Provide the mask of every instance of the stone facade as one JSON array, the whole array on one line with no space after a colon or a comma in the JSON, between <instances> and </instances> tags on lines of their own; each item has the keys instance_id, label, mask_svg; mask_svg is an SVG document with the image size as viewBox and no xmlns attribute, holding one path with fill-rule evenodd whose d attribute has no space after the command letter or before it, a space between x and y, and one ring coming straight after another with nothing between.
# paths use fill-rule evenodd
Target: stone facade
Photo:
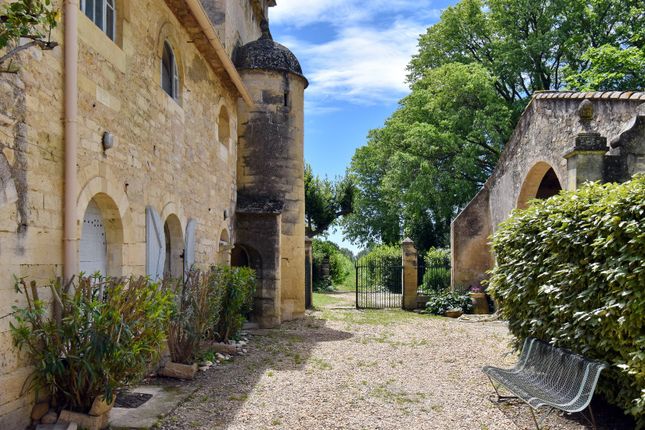
<instances>
[{"instance_id":1,"label":"stone facade","mask_svg":"<svg viewBox=\"0 0 645 430\"><path fill-rule=\"evenodd\" d=\"M493 267L494 259L489 246L489 240L499 224L508 217L513 209L525 207L532 198L547 198L562 189L575 189L586 181L625 181L636 173L645 172L645 93L620 92L596 93L544 92L535 95L524 112L502 154L494 172L482 189L462 212L453 220L451 228L452 288L464 289L479 282L486 277L486 271Z\"/></svg>"},{"instance_id":2,"label":"stone facade","mask_svg":"<svg viewBox=\"0 0 645 430\"><path fill-rule=\"evenodd\" d=\"M226 1L202 0L202 15L211 19L212 27L207 29L184 0L117 0L115 41L79 11L78 118L78 171L75 246L81 248L86 209L97 206L105 239L107 275L150 275L151 222L158 218L166 252L160 256L164 273L180 277L189 247L196 267L229 262L232 245L237 241L237 222L244 228L248 224L243 214L236 215L239 171L246 166L238 163L238 136L253 109L246 89L255 96L273 90L274 83L262 76L241 78L231 62L235 48L257 39L273 0ZM19 55L20 73L0 76L0 388L0 428L23 428L28 422L34 394L23 392L23 384L30 371L24 358L13 349L9 329L11 306L23 304L13 288L13 275L42 283L63 275L64 117L64 63L62 46L52 51L28 50ZM255 253L248 263L258 269L260 280L276 299L276 325L289 316L299 316L304 305L304 197L298 187L302 172L302 127L304 82L294 80L290 113L274 120L286 120L284 145L279 148L292 160L283 198L287 208L283 213L261 220L273 242L263 244L275 251L273 260ZM175 99L162 88L161 66L165 43L171 47L175 58L178 89ZM63 45L64 20L52 36ZM112 136L113 147L104 149L104 136ZM208 34L212 30L222 39L214 42ZM280 182L281 178L273 176L264 180ZM246 140L247 147L262 143Z\"/></svg>"}]
</instances>

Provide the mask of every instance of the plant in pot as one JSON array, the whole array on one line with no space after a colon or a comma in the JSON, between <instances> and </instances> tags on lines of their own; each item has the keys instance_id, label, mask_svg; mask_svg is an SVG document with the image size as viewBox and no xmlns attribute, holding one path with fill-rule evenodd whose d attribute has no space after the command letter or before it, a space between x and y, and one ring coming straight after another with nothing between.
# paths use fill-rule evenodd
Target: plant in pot
<instances>
[{"instance_id":1,"label":"plant in pot","mask_svg":"<svg viewBox=\"0 0 645 430\"><path fill-rule=\"evenodd\" d=\"M28 287L24 279L16 279L16 291L25 297L26 307L14 307L15 322L9 324L15 346L26 352L34 368L28 386L49 395L52 406L61 411L59 422L75 422L88 429L98 429L107 427L107 413L114 401L116 390L130 383L138 381L158 355L165 336L165 332L172 306L172 293L145 278L106 278L96 275L91 277L81 277L65 285L58 280L47 285L51 295L51 312L48 303L40 297L45 291L32 282Z\"/></svg>"},{"instance_id":2,"label":"plant in pot","mask_svg":"<svg viewBox=\"0 0 645 430\"><path fill-rule=\"evenodd\" d=\"M453 317L459 316L471 309L472 303L468 295L461 294L455 291L440 291L438 292L431 292L428 297L428 301L426 305L426 313L437 315L443 315Z\"/></svg>"},{"instance_id":3,"label":"plant in pot","mask_svg":"<svg viewBox=\"0 0 645 430\"><path fill-rule=\"evenodd\" d=\"M204 273L198 270L191 270L186 276L185 281L179 280L167 281L176 292L175 306L168 329L168 344L171 360L160 369L159 375L181 379L193 379L198 368L196 361L200 355L200 346L201 342L218 322L222 301L222 289L217 276L214 272Z\"/></svg>"},{"instance_id":4,"label":"plant in pot","mask_svg":"<svg viewBox=\"0 0 645 430\"><path fill-rule=\"evenodd\" d=\"M473 304L473 314L489 314L489 306L487 296L484 289L479 282L469 288L469 295L472 300Z\"/></svg>"}]
</instances>

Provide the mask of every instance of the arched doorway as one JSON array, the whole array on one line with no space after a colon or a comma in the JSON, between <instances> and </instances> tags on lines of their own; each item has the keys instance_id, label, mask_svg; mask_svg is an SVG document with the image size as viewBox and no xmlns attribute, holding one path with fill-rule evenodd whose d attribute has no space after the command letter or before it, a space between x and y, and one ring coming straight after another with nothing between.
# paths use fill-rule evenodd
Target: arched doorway
<instances>
[{"instance_id":1,"label":"arched doorway","mask_svg":"<svg viewBox=\"0 0 645 430\"><path fill-rule=\"evenodd\" d=\"M177 279L183 276L183 264L184 244L182 230L180 220L176 215L173 214L168 216L164 224L164 232L166 249L166 253L164 267L164 277L176 278Z\"/></svg>"},{"instance_id":2,"label":"arched doorway","mask_svg":"<svg viewBox=\"0 0 645 430\"><path fill-rule=\"evenodd\" d=\"M517 208L524 209L528 206L528 202L533 199L546 199L559 193L563 189L554 169L547 162L537 162L530 170L523 183L517 203Z\"/></svg>"},{"instance_id":3,"label":"arched doorway","mask_svg":"<svg viewBox=\"0 0 645 430\"><path fill-rule=\"evenodd\" d=\"M123 228L118 209L115 203L107 194L99 193L90 200L84 214L79 245L79 270L85 274L90 275L98 272L105 276L122 276L122 258Z\"/></svg>"},{"instance_id":4,"label":"arched doorway","mask_svg":"<svg viewBox=\"0 0 645 430\"><path fill-rule=\"evenodd\" d=\"M239 246L235 246L232 251L231 256L231 267L250 267L250 258L245 248Z\"/></svg>"}]
</instances>

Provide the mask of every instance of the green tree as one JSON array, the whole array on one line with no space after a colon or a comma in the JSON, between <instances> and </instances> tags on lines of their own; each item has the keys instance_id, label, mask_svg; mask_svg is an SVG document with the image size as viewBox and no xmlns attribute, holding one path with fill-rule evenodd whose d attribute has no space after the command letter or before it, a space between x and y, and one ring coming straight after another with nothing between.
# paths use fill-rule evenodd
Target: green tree
<instances>
[{"instance_id":1,"label":"green tree","mask_svg":"<svg viewBox=\"0 0 645 430\"><path fill-rule=\"evenodd\" d=\"M305 189L305 213L307 236L312 237L325 233L335 220L342 216L351 213L353 200L354 187L350 179L347 177L340 179L334 182L326 178L320 178L314 175L310 165L308 163L305 167L304 177Z\"/></svg>"},{"instance_id":2,"label":"green tree","mask_svg":"<svg viewBox=\"0 0 645 430\"><path fill-rule=\"evenodd\" d=\"M410 236L421 249L447 245L450 219L483 184L492 171L511 127L511 110L496 92L494 78L480 65L451 63L427 71L424 77L412 84L412 93L401 101L400 107L381 129L370 132L367 145L356 151L350 168L357 190L353 214L345 218L344 224L351 239L364 242L397 244L406 236Z\"/></svg>"},{"instance_id":3,"label":"green tree","mask_svg":"<svg viewBox=\"0 0 645 430\"><path fill-rule=\"evenodd\" d=\"M421 250L447 244L450 220L474 195L491 174L505 143L519 116L535 91L561 89L568 85L575 89L642 89L644 77L645 5L641 0L463 0L444 11L439 22L428 29L419 39L419 50L408 65L411 94L402 100L399 108L381 128L370 132L367 145L356 150L349 173L357 187L352 215L343 220L349 236L354 241L368 243L397 243L405 236L410 236Z\"/></svg>"},{"instance_id":4,"label":"green tree","mask_svg":"<svg viewBox=\"0 0 645 430\"><path fill-rule=\"evenodd\" d=\"M7 49L0 58L0 66L3 72L15 72L12 61L16 54L32 47L37 46L44 50L50 50L57 46L57 43L51 40L51 32L56 27L59 14L52 6L51 0L18 0L13 2L0 5L0 50ZM27 43L21 43L21 39L29 39ZM7 68L2 66L9 60Z\"/></svg>"}]
</instances>

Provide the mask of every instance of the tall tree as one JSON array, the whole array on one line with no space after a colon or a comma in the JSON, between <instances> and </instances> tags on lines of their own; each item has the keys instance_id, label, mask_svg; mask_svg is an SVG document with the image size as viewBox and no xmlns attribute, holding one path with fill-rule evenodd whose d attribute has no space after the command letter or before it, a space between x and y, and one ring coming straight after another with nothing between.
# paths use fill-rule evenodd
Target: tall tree
<instances>
[{"instance_id":1,"label":"tall tree","mask_svg":"<svg viewBox=\"0 0 645 430\"><path fill-rule=\"evenodd\" d=\"M643 43L645 39L645 4L641 0L463 0L444 11L439 22L431 27L419 38L419 51L408 65L411 94L402 100L399 108L381 128L370 132L367 145L357 150L352 161L350 172L357 187L353 216L346 217L344 223L351 239L367 243L396 243L405 235L412 237L420 248L447 245L450 220L475 194L491 173L510 133L534 91L563 89L567 84L577 89L641 89L643 85Z\"/></svg>"},{"instance_id":2,"label":"tall tree","mask_svg":"<svg viewBox=\"0 0 645 430\"><path fill-rule=\"evenodd\" d=\"M310 165L306 163L304 176L305 188L305 210L306 232L309 237L313 237L325 233L328 229L339 217L351 213L352 209L354 189L352 182L347 177L338 180L334 182L326 178L320 178L314 175Z\"/></svg>"}]
</instances>

